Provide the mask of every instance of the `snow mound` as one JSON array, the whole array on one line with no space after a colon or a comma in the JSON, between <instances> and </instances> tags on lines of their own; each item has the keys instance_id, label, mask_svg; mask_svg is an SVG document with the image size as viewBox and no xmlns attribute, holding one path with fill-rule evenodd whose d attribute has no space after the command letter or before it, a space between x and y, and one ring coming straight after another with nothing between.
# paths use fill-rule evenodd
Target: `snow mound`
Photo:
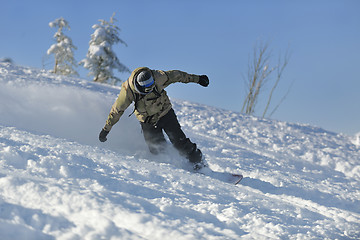
<instances>
[{"instance_id":1,"label":"snow mound","mask_svg":"<svg viewBox=\"0 0 360 240\"><path fill-rule=\"evenodd\" d=\"M0 239L336 239L360 239L360 152L359 135L351 137L307 125L283 122L246 116L233 112L189 102L172 99L174 108L184 130L203 152L213 170L241 173L245 176L240 185L235 186L221 182L213 178L188 171L188 163L169 146L169 154L153 156L148 153L137 120L126 113L112 131L105 144L98 142L98 135L120 89L78 79L53 75L44 71L17 66L7 62L0 63Z\"/></svg>"}]
</instances>

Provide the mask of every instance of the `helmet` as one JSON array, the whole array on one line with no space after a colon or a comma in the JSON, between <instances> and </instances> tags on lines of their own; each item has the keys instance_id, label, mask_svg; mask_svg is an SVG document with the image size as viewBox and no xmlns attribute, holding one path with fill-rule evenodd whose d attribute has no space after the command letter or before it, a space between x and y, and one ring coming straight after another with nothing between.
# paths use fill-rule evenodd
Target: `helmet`
<instances>
[{"instance_id":1,"label":"helmet","mask_svg":"<svg viewBox=\"0 0 360 240\"><path fill-rule=\"evenodd\" d=\"M139 93L144 95L148 94L152 92L155 86L155 82L150 70L144 70L146 71L141 71L134 79L134 84L135 90Z\"/></svg>"}]
</instances>

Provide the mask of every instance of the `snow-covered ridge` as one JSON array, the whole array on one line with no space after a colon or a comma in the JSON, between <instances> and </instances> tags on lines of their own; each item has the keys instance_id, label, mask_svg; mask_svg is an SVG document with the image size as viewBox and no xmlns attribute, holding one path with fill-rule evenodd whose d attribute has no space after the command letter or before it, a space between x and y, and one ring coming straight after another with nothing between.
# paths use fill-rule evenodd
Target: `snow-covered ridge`
<instances>
[{"instance_id":1,"label":"snow-covered ridge","mask_svg":"<svg viewBox=\"0 0 360 240\"><path fill-rule=\"evenodd\" d=\"M0 62L0 239L57 239L292 239L360 239L360 150L359 137L333 133L317 127L246 116L233 112L184 101L172 99L174 108L185 131L204 153L212 169L218 171L241 172L245 177L240 186L233 186L211 178L189 172L187 163L169 147L169 154L156 157L148 153L135 116L128 118L131 108L113 129L106 143L100 143L97 138L113 102L117 96L120 88L102 85L79 79L53 75L43 71Z\"/></svg>"}]
</instances>

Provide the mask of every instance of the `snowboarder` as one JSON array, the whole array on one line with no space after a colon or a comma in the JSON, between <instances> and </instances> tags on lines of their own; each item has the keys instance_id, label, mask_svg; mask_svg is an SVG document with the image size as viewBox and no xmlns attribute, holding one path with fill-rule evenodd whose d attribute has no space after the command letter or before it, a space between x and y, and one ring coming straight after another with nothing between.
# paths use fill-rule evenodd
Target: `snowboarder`
<instances>
[{"instance_id":1,"label":"snowboarder","mask_svg":"<svg viewBox=\"0 0 360 240\"><path fill-rule=\"evenodd\" d=\"M145 140L151 153L156 154L163 152L165 148L166 142L164 137L163 130L165 131L174 147L193 164L195 170L199 169L204 166L204 161L202 156L202 152L198 149L196 144L190 141L183 132L171 104L169 97L164 89L171 84L177 82L187 83L192 82L197 83L206 88L209 84L209 78L205 75L196 75L176 70L167 71L157 70L151 70L146 67L140 67L133 71L127 81L123 83L118 97L113 105L109 114L105 125L99 135L99 141L105 142L112 127L117 123L124 112L133 101L134 103L134 113L140 122Z\"/></svg>"}]
</instances>

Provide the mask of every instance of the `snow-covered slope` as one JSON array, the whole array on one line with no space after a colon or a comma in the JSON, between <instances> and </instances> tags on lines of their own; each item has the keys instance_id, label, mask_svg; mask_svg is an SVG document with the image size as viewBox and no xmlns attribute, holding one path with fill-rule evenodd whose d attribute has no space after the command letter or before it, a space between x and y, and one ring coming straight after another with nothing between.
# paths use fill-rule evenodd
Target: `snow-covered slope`
<instances>
[{"instance_id":1,"label":"snow-covered slope","mask_svg":"<svg viewBox=\"0 0 360 240\"><path fill-rule=\"evenodd\" d=\"M128 118L131 108L122 118L110 134L106 143L100 143L97 138L113 102L119 92L119 88L101 85L78 79L56 76L37 70L0 62L0 239L336 239L360 239L360 151L359 136L353 137L334 133L312 126L261 119L193 103L173 99L174 108L185 132L202 149L212 170L238 172L245 176L240 185L234 186L215 179L188 171L189 165L170 147L167 154L155 157L148 153L135 116Z\"/></svg>"}]
</instances>

